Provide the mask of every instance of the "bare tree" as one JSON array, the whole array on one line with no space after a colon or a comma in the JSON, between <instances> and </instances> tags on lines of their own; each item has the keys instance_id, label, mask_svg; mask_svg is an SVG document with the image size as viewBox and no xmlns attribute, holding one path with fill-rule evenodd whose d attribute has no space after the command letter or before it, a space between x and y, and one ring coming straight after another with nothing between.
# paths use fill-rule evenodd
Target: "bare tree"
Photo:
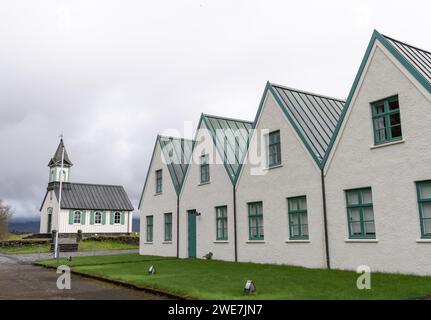
<instances>
[{"instance_id":1,"label":"bare tree","mask_svg":"<svg viewBox=\"0 0 431 320\"><path fill-rule=\"evenodd\" d=\"M0 199L0 239L1 239L5 238L8 234L8 223L12 215L12 211L11 207L7 205Z\"/></svg>"}]
</instances>

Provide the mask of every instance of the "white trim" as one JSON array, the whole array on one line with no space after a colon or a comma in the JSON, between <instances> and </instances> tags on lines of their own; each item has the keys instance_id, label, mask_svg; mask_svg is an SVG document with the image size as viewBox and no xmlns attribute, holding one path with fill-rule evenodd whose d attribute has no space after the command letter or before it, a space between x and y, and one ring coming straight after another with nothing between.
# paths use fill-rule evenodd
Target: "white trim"
<instances>
[{"instance_id":1,"label":"white trim","mask_svg":"<svg viewBox=\"0 0 431 320\"><path fill-rule=\"evenodd\" d=\"M263 169L268 171L270 170L279 168L283 167L283 164L279 164L272 166L268 166Z\"/></svg>"},{"instance_id":2,"label":"white trim","mask_svg":"<svg viewBox=\"0 0 431 320\"><path fill-rule=\"evenodd\" d=\"M218 244L216 243L223 244L223 243L226 244L230 242L227 240L214 240L213 243Z\"/></svg>"},{"instance_id":3,"label":"white trim","mask_svg":"<svg viewBox=\"0 0 431 320\"><path fill-rule=\"evenodd\" d=\"M198 186L202 186L207 185L211 183L211 181L206 181L208 182L202 182L198 184Z\"/></svg>"},{"instance_id":4,"label":"white trim","mask_svg":"<svg viewBox=\"0 0 431 320\"><path fill-rule=\"evenodd\" d=\"M265 243L265 240L247 240L246 243L251 244L258 244Z\"/></svg>"},{"instance_id":5,"label":"white trim","mask_svg":"<svg viewBox=\"0 0 431 320\"><path fill-rule=\"evenodd\" d=\"M379 242L378 239L345 239L344 242L347 243L377 243Z\"/></svg>"},{"instance_id":6,"label":"white trim","mask_svg":"<svg viewBox=\"0 0 431 320\"><path fill-rule=\"evenodd\" d=\"M155 243L151 242L144 242L144 244L151 244L151 245Z\"/></svg>"},{"instance_id":7,"label":"white trim","mask_svg":"<svg viewBox=\"0 0 431 320\"><path fill-rule=\"evenodd\" d=\"M416 239L416 242L419 243L431 243L431 239L427 239L423 238L425 239L419 238L421 239Z\"/></svg>"},{"instance_id":8,"label":"white trim","mask_svg":"<svg viewBox=\"0 0 431 320\"><path fill-rule=\"evenodd\" d=\"M284 241L286 242L284 243L311 243L311 241L309 240L293 240L289 239Z\"/></svg>"},{"instance_id":9,"label":"white trim","mask_svg":"<svg viewBox=\"0 0 431 320\"><path fill-rule=\"evenodd\" d=\"M171 241L163 241L162 244L173 244L173 242Z\"/></svg>"},{"instance_id":10,"label":"white trim","mask_svg":"<svg viewBox=\"0 0 431 320\"><path fill-rule=\"evenodd\" d=\"M370 146L370 149L376 149L389 146L405 143L405 141L403 138L402 140L394 141Z\"/></svg>"}]
</instances>

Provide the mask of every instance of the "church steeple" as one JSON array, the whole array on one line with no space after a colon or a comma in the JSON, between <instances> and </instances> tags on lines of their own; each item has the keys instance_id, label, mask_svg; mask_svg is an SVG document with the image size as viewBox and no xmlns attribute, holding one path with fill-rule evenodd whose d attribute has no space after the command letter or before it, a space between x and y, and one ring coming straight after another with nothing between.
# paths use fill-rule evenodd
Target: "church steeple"
<instances>
[{"instance_id":1,"label":"church steeple","mask_svg":"<svg viewBox=\"0 0 431 320\"><path fill-rule=\"evenodd\" d=\"M49 181L50 182L60 181L60 174L62 162L62 153L64 148L63 171L63 182L69 182L69 177L70 167L74 165L71 162L68 155L62 138L61 138L60 142L56 151L53 157L49 160L48 167L50 168Z\"/></svg>"}]
</instances>

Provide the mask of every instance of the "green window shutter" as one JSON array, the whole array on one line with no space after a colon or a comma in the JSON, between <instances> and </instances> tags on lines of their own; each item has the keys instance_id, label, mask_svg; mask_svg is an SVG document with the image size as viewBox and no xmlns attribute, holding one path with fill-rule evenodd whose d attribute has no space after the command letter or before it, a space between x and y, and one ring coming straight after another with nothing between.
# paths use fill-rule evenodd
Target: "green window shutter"
<instances>
[{"instance_id":1,"label":"green window shutter","mask_svg":"<svg viewBox=\"0 0 431 320\"><path fill-rule=\"evenodd\" d=\"M125 223L125 214L123 211L121 214L121 224L124 225Z\"/></svg>"},{"instance_id":2,"label":"green window shutter","mask_svg":"<svg viewBox=\"0 0 431 320\"><path fill-rule=\"evenodd\" d=\"M95 221L95 215L93 210L91 210L90 213L90 224L93 225L94 225Z\"/></svg>"},{"instance_id":3,"label":"green window shutter","mask_svg":"<svg viewBox=\"0 0 431 320\"><path fill-rule=\"evenodd\" d=\"M84 210L82 211L81 220L81 224L84 225L85 225L86 221L86 211Z\"/></svg>"},{"instance_id":4,"label":"green window shutter","mask_svg":"<svg viewBox=\"0 0 431 320\"><path fill-rule=\"evenodd\" d=\"M114 212L112 211L110 211L110 224L113 225L114 223Z\"/></svg>"},{"instance_id":5,"label":"green window shutter","mask_svg":"<svg viewBox=\"0 0 431 320\"><path fill-rule=\"evenodd\" d=\"M106 223L106 212L104 211L102 211L102 225L105 225Z\"/></svg>"},{"instance_id":6,"label":"green window shutter","mask_svg":"<svg viewBox=\"0 0 431 320\"><path fill-rule=\"evenodd\" d=\"M69 214L69 224L72 225L73 225L74 221L74 213L72 209L70 209Z\"/></svg>"}]
</instances>

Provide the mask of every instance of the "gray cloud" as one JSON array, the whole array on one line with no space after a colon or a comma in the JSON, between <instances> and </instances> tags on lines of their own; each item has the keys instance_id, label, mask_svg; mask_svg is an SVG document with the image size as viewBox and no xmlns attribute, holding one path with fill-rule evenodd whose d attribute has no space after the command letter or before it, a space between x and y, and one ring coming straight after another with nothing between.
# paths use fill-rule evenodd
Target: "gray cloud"
<instances>
[{"instance_id":1,"label":"gray cloud","mask_svg":"<svg viewBox=\"0 0 431 320\"><path fill-rule=\"evenodd\" d=\"M201 112L210 113L253 120L266 80L337 97L346 97L373 29L429 49L431 44L422 31L430 29L430 3L412 0L406 5L401 1L361 1L353 6L347 1L304 1L297 3L282 1L108 1L51 1L34 2L20 1L3 1L0 5L0 132L0 196L15 208L17 217L38 217L38 209L44 195L48 177L47 163L57 147L59 134L64 131L66 147L74 164L71 177L74 182L108 183L124 185L136 207L146 174L156 134L170 128L183 132L184 121L191 121L196 125Z\"/></svg>"}]
</instances>

